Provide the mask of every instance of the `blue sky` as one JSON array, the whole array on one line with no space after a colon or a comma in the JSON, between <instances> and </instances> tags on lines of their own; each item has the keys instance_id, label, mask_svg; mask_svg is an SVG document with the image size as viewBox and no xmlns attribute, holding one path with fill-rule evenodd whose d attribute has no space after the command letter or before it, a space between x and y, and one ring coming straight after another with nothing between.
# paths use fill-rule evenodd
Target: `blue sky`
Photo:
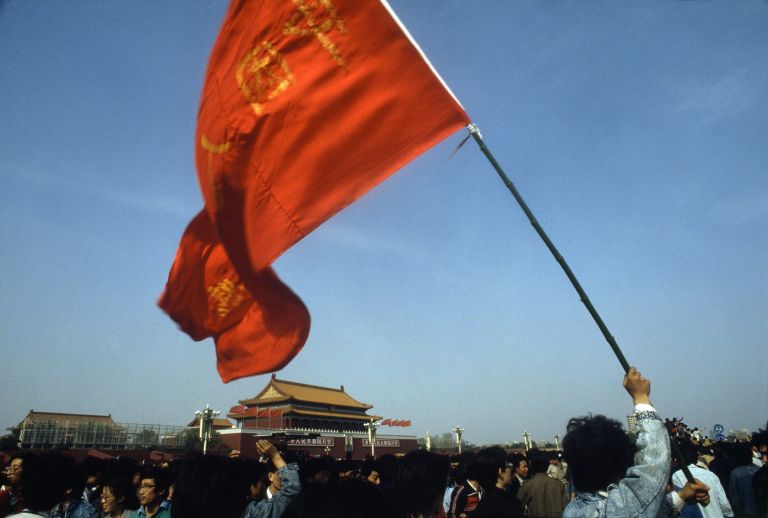
<instances>
[{"instance_id":1,"label":"blue sky","mask_svg":"<svg viewBox=\"0 0 768 518\"><path fill-rule=\"evenodd\" d=\"M768 338L768 2L668 1L640 2L394 0L390 3L484 134L485 140L571 266L630 361L654 381L652 398L661 413L709 430L716 422L733 429L764 427L768 416L768 379L765 362ZM0 326L2 429L20 421L28 410L110 414L120 422L184 424L206 403L222 411L261 390L269 375L222 384L217 374L212 341L192 342L156 306L183 229L202 206L192 159L195 118L207 57L227 5L225 1L103 2L0 1L0 99ZM562 432L569 417L591 411L622 419L630 405L620 386L621 368L567 280L473 141L448 159L465 132L458 133L422 156L284 254L274 267L309 307L314 324L305 349L278 377L327 386L343 385L353 397L374 405L374 414L413 421L412 434L441 433L460 424L468 441L484 443L518 440L525 429L541 440Z\"/></svg>"}]
</instances>

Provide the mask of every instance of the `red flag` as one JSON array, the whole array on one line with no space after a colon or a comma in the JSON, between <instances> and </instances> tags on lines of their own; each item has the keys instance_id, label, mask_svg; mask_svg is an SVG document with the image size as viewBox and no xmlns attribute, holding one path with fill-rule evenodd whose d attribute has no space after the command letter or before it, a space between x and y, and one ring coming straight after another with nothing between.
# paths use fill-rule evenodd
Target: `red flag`
<instances>
[{"instance_id":1,"label":"red flag","mask_svg":"<svg viewBox=\"0 0 768 518\"><path fill-rule=\"evenodd\" d=\"M215 337L218 369L223 382L227 382L241 377L279 370L302 349L308 335L310 322L309 313L302 302L277 276L270 267L241 277L235 271L209 220L204 210L194 218L184 233L164 292L157 303L195 340Z\"/></svg>"},{"instance_id":2,"label":"red flag","mask_svg":"<svg viewBox=\"0 0 768 518\"><path fill-rule=\"evenodd\" d=\"M196 139L197 172L209 214L234 266L240 272L266 267L293 244L431 146L470 122L466 115L380 0L299 0L275 2L232 0L209 61L198 119Z\"/></svg>"},{"instance_id":3,"label":"red flag","mask_svg":"<svg viewBox=\"0 0 768 518\"><path fill-rule=\"evenodd\" d=\"M380 0L299 0L276 2L232 0L210 57L198 117L195 154L198 176L210 221L195 219L185 235L160 304L193 339L215 336L219 371L224 381L281 368L302 348L309 330L309 316L302 302L277 277L268 266L284 251L338 211L347 206L418 155L469 122L467 116Z\"/></svg>"},{"instance_id":4,"label":"red flag","mask_svg":"<svg viewBox=\"0 0 768 518\"><path fill-rule=\"evenodd\" d=\"M382 426L392 426L391 421L392 423L391 419L387 418L389 419L384 419L381 423Z\"/></svg>"}]
</instances>

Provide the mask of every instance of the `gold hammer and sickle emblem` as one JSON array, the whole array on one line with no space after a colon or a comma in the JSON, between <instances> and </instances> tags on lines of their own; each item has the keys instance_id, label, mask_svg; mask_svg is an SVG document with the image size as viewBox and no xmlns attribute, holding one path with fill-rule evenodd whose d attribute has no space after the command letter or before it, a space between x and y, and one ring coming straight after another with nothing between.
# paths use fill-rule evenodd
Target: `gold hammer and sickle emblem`
<instances>
[{"instance_id":1,"label":"gold hammer and sickle emblem","mask_svg":"<svg viewBox=\"0 0 768 518\"><path fill-rule=\"evenodd\" d=\"M295 83L295 79L281 53L277 51L273 45L265 41L249 51L242 59L236 71L236 78L238 86L255 113L259 116L264 110L264 104L273 99L286 90L290 85Z\"/></svg>"}]
</instances>

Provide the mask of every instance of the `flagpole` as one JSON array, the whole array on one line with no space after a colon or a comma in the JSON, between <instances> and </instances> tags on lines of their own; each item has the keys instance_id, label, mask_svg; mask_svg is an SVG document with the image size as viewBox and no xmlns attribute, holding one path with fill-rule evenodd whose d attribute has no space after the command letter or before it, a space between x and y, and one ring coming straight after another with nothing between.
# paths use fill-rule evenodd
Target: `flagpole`
<instances>
[{"instance_id":1,"label":"flagpole","mask_svg":"<svg viewBox=\"0 0 768 518\"><path fill-rule=\"evenodd\" d=\"M501 167L485 144L479 129L476 124L472 123L468 127L469 132L519 205L540 237L563 270L578 294L581 300L597 325L626 373L630 370L630 366L617 343L567 263L541 226L512 182ZM681 463L681 468L688 481L693 483L694 479L687 466L674 440L671 438L670 443L673 452Z\"/></svg>"},{"instance_id":2,"label":"flagpole","mask_svg":"<svg viewBox=\"0 0 768 518\"><path fill-rule=\"evenodd\" d=\"M516 200L528 218L531 224L544 242L563 270L580 297L582 302L595 321L626 373L630 367L617 343L583 289L567 263L538 222L517 189L490 152L483 140L478 127L474 124L470 124L468 128L471 135L478 144L481 150Z\"/></svg>"}]
</instances>

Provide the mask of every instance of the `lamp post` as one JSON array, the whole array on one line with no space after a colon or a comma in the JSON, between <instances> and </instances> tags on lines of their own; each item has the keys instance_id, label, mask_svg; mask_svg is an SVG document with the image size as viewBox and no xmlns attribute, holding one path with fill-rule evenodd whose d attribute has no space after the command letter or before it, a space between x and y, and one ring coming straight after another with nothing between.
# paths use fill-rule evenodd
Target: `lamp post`
<instances>
[{"instance_id":1,"label":"lamp post","mask_svg":"<svg viewBox=\"0 0 768 518\"><path fill-rule=\"evenodd\" d=\"M363 426L367 429L369 441L371 448L371 456L375 458L375 447L376 431L378 426L372 418L368 423L364 423Z\"/></svg>"},{"instance_id":2,"label":"lamp post","mask_svg":"<svg viewBox=\"0 0 768 518\"><path fill-rule=\"evenodd\" d=\"M458 450L458 454L462 454L462 435L464 431L464 429L458 426L457 426L452 429L452 431L456 437L456 441Z\"/></svg>"},{"instance_id":3,"label":"lamp post","mask_svg":"<svg viewBox=\"0 0 768 518\"><path fill-rule=\"evenodd\" d=\"M560 450L559 443L560 434L554 434L553 437L555 440L555 442L556 450Z\"/></svg>"},{"instance_id":4,"label":"lamp post","mask_svg":"<svg viewBox=\"0 0 768 518\"><path fill-rule=\"evenodd\" d=\"M526 431L525 430L522 434L522 435L524 439L524 443L526 451L529 451L530 447L530 443L529 442L530 438L530 434Z\"/></svg>"},{"instance_id":5,"label":"lamp post","mask_svg":"<svg viewBox=\"0 0 768 518\"><path fill-rule=\"evenodd\" d=\"M213 429L213 418L219 415L219 411L211 409L208 404L203 411L197 410L195 414L199 421L199 438L201 439L203 446L203 454L207 454L207 446L212 437Z\"/></svg>"}]
</instances>

